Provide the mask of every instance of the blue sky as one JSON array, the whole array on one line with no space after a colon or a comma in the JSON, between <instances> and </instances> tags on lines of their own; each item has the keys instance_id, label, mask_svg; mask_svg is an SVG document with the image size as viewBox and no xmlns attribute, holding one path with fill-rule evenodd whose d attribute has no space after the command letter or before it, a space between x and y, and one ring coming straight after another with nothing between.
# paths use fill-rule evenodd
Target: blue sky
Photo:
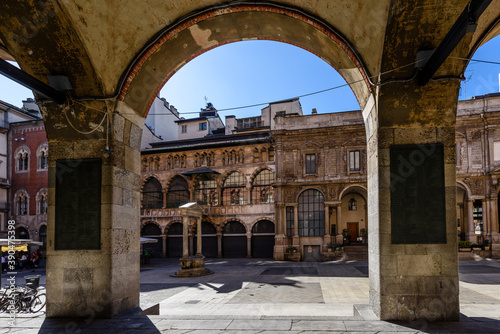
<instances>
[{"instance_id":1,"label":"blue sky","mask_svg":"<svg viewBox=\"0 0 500 334\"><path fill-rule=\"evenodd\" d=\"M283 43L268 41L247 41L225 45L212 50L192 60L177 72L166 84L161 91L160 96L165 98L181 112L198 112L205 104L205 97L218 109L231 108L286 99L345 84L343 78L331 67L317 56L297 47ZM462 84L460 99L499 91L499 79L500 65L470 62L465 75L467 80ZM359 106L349 86L300 99L304 114L310 114L313 107L320 113L325 113L359 109ZM22 100L33 96L31 91L0 75L0 99L17 106L22 106ZM474 59L500 62L500 37L496 37L476 52ZM220 112L222 119L227 115L234 115L244 117L259 115L263 105L250 108ZM195 114L184 114L186 118L195 117Z\"/></svg>"}]
</instances>

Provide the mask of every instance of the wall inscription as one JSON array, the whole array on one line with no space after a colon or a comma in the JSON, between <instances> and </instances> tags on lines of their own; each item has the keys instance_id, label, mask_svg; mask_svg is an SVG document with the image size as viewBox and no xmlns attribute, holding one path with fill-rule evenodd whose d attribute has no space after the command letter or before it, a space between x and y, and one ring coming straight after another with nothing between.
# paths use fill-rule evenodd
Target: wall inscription
<instances>
[{"instance_id":1,"label":"wall inscription","mask_svg":"<svg viewBox=\"0 0 500 334\"><path fill-rule=\"evenodd\" d=\"M391 232L393 244L427 244L446 243L446 220L444 174L444 152L442 144L422 144L420 145L412 145L392 146L390 150L391 196Z\"/></svg>"},{"instance_id":2,"label":"wall inscription","mask_svg":"<svg viewBox=\"0 0 500 334\"><path fill-rule=\"evenodd\" d=\"M96 250L100 249L100 229L101 193L101 160L95 159L89 159L87 160L60 160L56 162L56 200L55 204L56 208L55 225L55 250Z\"/></svg>"}]
</instances>

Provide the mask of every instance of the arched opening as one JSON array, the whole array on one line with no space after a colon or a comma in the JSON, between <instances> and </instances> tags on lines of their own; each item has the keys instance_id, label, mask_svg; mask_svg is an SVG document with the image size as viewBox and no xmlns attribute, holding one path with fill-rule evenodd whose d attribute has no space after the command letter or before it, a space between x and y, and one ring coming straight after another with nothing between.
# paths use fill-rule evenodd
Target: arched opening
<instances>
[{"instance_id":1,"label":"arched opening","mask_svg":"<svg viewBox=\"0 0 500 334\"><path fill-rule=\"evenodd\" d=\"M273 172L267 169L263 169L265 170L260 171L257 175L253 181L251 193L252 199L251 197L252 204L257 204L274 203L274 190L271 186L275 179Z\"/></svg>"},{"instance_id":2,"label":"arched opening","mask_svg":"<svg viewBox=\"0 0 500 334\"><path fill-rule=\"evenodd\" d=\"M243 205L247 203L246 182L246 178L242 173L238 171L234 171L229 174L226 178L224 182L222 193L222 205Z\"/></svg>"},{"instance_id":3,"label":"arched opening","mask_svg":"<svg viewBox=\"0 0 500 334\"><path fill-rule=\"evenodd\" d=\"M15 231L15 238L18 239L29 239L30 237L30 235L27 229L23 227L17 227Z\"/></svg>"},{"instance_id":4,"label":"arched opening","mask_svg":"<svg viewBox=\"0 0 500 334\"><path fill-rule=\"evenodd\" d=\"M217 183L214 176L211 174L209 175L197 180L195 184L195 200L199 205L203 205L216 206L219 204L219 197L217 187Z\"/></svg>"},{"instance_id":5,"label":"arched opening","mask_svg":"<svg viewBox=\"0 0 500 334\"><path fill-rule=\"evenodd\" d=\"M324 197L322 193L315 189L310 189L301 193L298 200L298 210L299 236L323 236L325 233L325 216Z\"/></svg>"},{"instance_id":6,"label":"arched opening","mask_svg":"<svg viewBox=\"0 0 500 334\"><path fill-rule=\"evenodd\" d=\"M367 210L366 193L362 187L351 187L346 191L344 192L341 201L342 201L341 212L341 221L338 227L340 228L339 233L348 239L349 243L359 243L357 244L367 243L368 228L367 215Z\"/></svg>"},{"instance_id":7,"label":"arched opening","mask_svg":"<svg viewBox=\"0 0 500 334\"><path fill-rule=\"evenodd\" d=\"M142 193L142 205L144 209L154 209L163 207L163 195L161 183L155 178L150 178L144 185Z\"/></svg>"},{"instance_id":8,"label":"arched opening","mask_svg":"<svg viewBox=\"0 0 500 334\"><path fill-rule=\"evenodd\" d=\"M183 224L178 222L174 222L168 227L167 236L167 257L174 258L178 258L182 257L183 251Z\"/></svg>"},{"instance_id":9,"label":"arched opening","mask_svg":"<svg viewBox=\"0 0 500 334\"><path fill-rule=\"evenodd\" d=\"M224 225L222 239L222 253L223 257L228 258L242 258L247 257L247 244L246 229L243 224L237 221L231 221Z\"/></svg>"},{"instance_id":10,"label":"arched opening","mask_svg":"<svg viewBox=\"0 0 500 334\"><path fill-rule=\"evenodd\" d=\"M146 243L142 245L144 253L149 252L152 257L162 257L162 243L161 230L159 226L153 223L147 223L142 227L141 232L141 237L156 239L158 241L155 243Z\"/></svg>"},{"instance_id":11,"label":"arched opening","mask_svg":"<svg viewBox=\"0 0 500 334\"><path fill-rule=\"evenodd\" d=\"M190 198L188 182L180 176L175 176L170 182L166 196L166 208L176 208L184 204L188 203Z\"/></svg>"},{"instance_id":12,"label":"arched opening","mask_svg":"<svg viewBox=\"0 0 500 334\"><path fill-rule=\"evenodd\" d=\"M275 227L274 223L268 220L261 220L256 223L252 228L252 242L251 246L252 250L252 258L273 258L274 253L275 237Z\"/></svg>"}]
</instances>

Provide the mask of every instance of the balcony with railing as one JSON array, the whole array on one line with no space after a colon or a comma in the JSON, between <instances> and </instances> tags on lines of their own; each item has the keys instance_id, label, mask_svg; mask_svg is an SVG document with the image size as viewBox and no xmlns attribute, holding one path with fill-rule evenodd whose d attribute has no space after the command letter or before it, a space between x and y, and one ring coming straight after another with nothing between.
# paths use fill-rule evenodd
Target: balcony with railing
<instances>
[{"instance_id":1,"label":"balcony with railing","mask_svg":"<svg viewBox=\"0 0 500 334\"><path fill-rule=\"evenodd\" d=\"M264 204L255 204L222 206L202 206L203 210L203 215L213 216L226 215L259 215L274 214L274 203L266 203ZM178 208L159 208L157 209L141 209L141 218L166 218L174 220L182 220L182 211Z\"/></svg>"}]
</instances>

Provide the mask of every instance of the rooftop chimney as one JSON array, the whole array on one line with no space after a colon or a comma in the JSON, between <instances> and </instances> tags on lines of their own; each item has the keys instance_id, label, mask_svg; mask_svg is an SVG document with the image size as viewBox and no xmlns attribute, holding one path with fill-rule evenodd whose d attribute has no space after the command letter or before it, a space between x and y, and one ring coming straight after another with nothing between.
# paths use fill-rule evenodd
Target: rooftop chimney
<instances>
[{"instance_id":1,"label":"rooftop chimney","mask_svg":"<svg viewBox=\"0 0 500 334\"><path fill-rule=\"evenodd\" d=\"M312 110L312 115L316 115L317 114L317 110L318 109L314 108Z\"/></svg>"}]
</instances>

